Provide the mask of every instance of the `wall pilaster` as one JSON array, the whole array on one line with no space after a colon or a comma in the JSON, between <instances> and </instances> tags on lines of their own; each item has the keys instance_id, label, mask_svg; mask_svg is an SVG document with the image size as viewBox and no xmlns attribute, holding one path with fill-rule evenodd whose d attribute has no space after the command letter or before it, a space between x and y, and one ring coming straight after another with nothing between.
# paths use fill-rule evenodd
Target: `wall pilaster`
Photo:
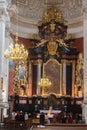
<instances>
[{"instance_id":1,"label":"wall pilaster","mask_svg":"<svg viewBox=\"0 0 87 130\"><path fill-rule=\"evenodd\" d=\"M83 116L85 117L86 125L87 123L87 0L83 0L83 27L84 31L83 29L84 43L84 101L82 106L84 106L83 109Z\"/></svg>"},{"instance_id":2,"label":"wall pilaster","mask_svg":"<svg viewBox=\"0 0 87 130\"><path fill-rule=\"evenodd\" d=\"M8 96L7 91L8 93L7 89L8 87L7 82L7 73L8 75L7 69L8 71L7 65L8 67L7 62L4 56L5 46L5 33L6 25L8 14L7 9L6 11L7 7L7 1L5 0L0 0L0 104L1 110L0 110L1 112L0 121L3 121L3 117L4 113L6 116L7 112L5 109L8 108L8 101L7 94Z\"/></svg>"}]
</instances>

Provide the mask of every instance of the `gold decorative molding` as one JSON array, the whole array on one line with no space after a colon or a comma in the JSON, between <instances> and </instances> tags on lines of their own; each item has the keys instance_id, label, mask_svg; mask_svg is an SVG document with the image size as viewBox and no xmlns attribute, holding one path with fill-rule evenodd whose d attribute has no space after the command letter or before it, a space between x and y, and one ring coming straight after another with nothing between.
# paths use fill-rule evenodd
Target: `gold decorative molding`
<instances>
[{"instance_id":1,"label":"gold decorative molding","mask_svg":"<svg viewBox=\"0 0 87 130\"><path fill-rule=\"evenodd\" d=\"M75 63L75 60L62 60L62 63L65 63L67 65L72 65L70 64Z\"/></svg>"},{"instance_id":2,"label":"gold decorative molding","mask_svg":"<svg viewBox=\"0 0 87 130\"><path fill-rule=\"evenodd\" d=\"M43 64L46 65L51 61L55 62L59 65L62 65L55 59L49 59L49 61L48 59L46 63Z\"/></svg>"},{"instance_id":3,"label":"gold decorative molding","mask_svg":"<svg viewBox=\"0 0 87 130\"><path fill-rule=\"evenodd\" d=\"M15 75L14 80L14 92L15 92L19 94L20 94L20 89L21 85L24 85L27 89L28 79L27 81L28 77L28 72L27 68L28 70L27 64L27 60L23 61L14 61L14 67L15 65L14 70Z\"/></svg>"},{"instance_id":4,"label":"gold decorative molding","mask_svg":"<svg viewBox=\"0 0 87 130\"><path fill-rule=\"evenodd\" d=\"M64 20L62 12L59 10L55 9L55 7L51 7L44 12L42 21L39 22L39 25L44 24L48 22L52 22L51 23L52 28L54 26L54 22L52 21L54 18L56 22L59 22L65 24L68 22Z\"/></svg>"},{"instance_id":5,"label":"gold decorative molding","mask_svg":"<svg viewBox=\"0 0 87 130\"><path fill-rule=\"evenodd\" d=\"M83 75L84 71L83 67L84 63L82 54L80 53L77 61L76 68L76 75L75 88L75 92L77 95L76 96L83 96ZM79 94L80 91L80 95Z\"/></svg>"},{"instance_id":6,"label":"gold decorative molding","mask_svg":"<svg viewBox=\"0 0 87 130\"><path fill-rule=\"evenodd\" d=\"M31 63L34 65L39 65L40 64L41 65L42 64L42 60L31 60Z\"/></svg>"}]
</instances>

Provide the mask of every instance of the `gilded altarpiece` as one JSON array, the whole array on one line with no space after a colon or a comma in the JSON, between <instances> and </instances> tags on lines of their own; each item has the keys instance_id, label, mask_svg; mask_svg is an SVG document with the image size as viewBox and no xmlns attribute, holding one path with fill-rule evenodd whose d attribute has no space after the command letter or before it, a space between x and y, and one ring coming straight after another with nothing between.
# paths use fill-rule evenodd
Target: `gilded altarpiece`
<instances>
[{"instance_id":1,"label":"gilded altarpiece","mask_svg":"<svg viewBox=\"0 0 87 130\"><path fill-rule=\"evenodd\" d=\"M50 87L45 87L44 89L44 93L47 94L51 94L49 93L53 94L52 93L59 95L62 95L62 66L58 61L54 59L51 59L47 61L44 65L44 69L46 76L50 79L51 83L52 83Z\"/></svg>"}]
</instances>

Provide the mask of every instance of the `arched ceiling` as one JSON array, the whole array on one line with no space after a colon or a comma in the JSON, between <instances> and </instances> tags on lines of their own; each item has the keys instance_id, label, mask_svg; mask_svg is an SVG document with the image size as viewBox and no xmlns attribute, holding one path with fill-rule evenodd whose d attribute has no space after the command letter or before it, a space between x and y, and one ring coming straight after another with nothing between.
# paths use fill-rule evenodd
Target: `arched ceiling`
<instances>
[{"instance_id":1,"label":"arched ceiling","mask_svg":"<svg viewBox=\"0 0 87 130\"><path fill-rule=\"evenodd\" d=\"M20 26L19 28L20 36L26 37L28 38L32 36L32 34L37 33L38 33L38 29L37 27L38 21L42 20L43 14L45 10L51 6L55 6L57 8L63 13L64 19L68 21L69 30L69 34L70 32L73 33L82 33L82 0L12 0L11 3L10 7L8 8L14 8L14 10L15 14L16 14L16 10L15 5L17 5L18 9L18 18L19 26ZM11 14L12 29L10 29L16 31L15 24L17 20L17 15Z\"/></svg>"}]
</instances>

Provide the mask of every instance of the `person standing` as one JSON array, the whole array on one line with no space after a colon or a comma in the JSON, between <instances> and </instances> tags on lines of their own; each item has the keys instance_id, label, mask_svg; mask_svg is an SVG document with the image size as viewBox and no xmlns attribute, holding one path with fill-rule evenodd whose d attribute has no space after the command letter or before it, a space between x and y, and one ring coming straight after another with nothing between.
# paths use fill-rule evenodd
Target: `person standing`
<instances>
[{"instance_id":1,"label":"person standing","mask_svg":"<svg viewBox=\"0 0 87 130\"><path fill-rule=\"evenodd\" d=\"M40 114L40 125L43 126L44 126L45 120L45 116L43 112Z\"/></svg>"}]
</instances>

